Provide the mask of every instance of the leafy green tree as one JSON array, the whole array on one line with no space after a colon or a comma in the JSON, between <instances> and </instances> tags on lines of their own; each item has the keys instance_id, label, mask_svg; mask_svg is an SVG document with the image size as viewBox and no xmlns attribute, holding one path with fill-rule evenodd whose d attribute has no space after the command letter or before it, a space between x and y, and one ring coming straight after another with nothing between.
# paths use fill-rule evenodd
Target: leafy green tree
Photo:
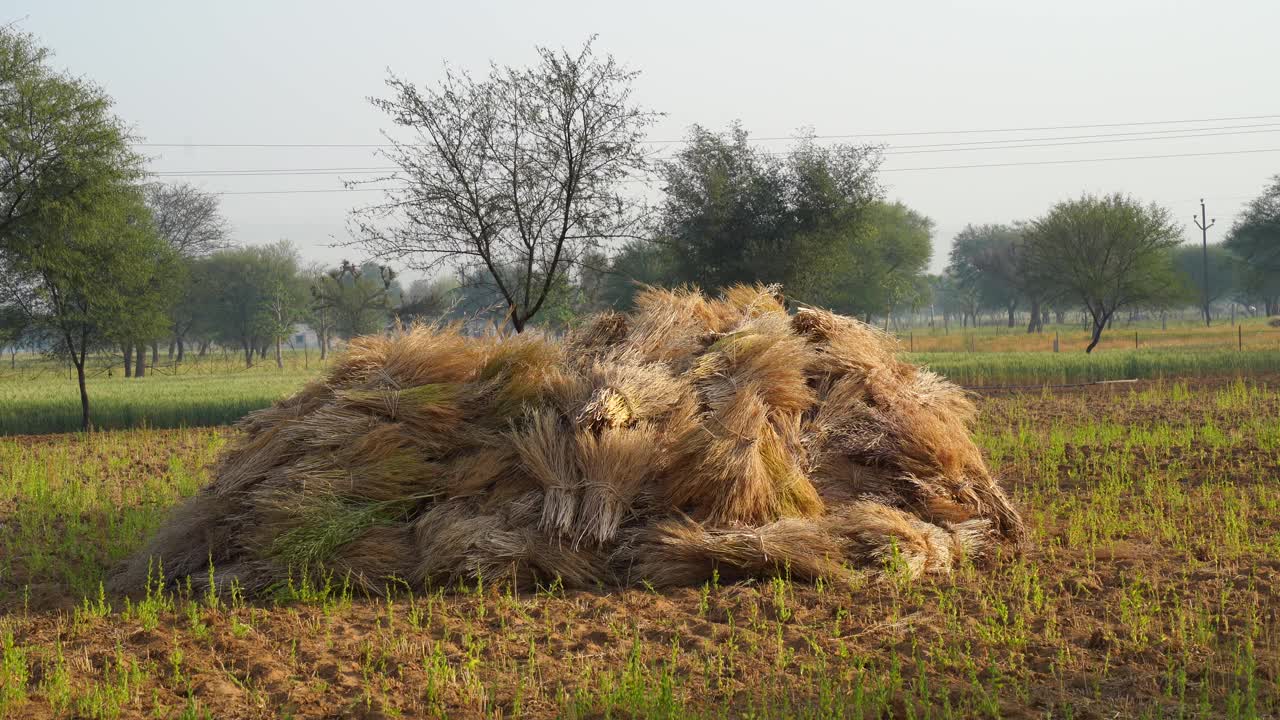
<instances>
[{"instance_id":1,"label":"leafy green tree","mask_svg":"<svg viewBox=\"0 0 1280 720\"><path fill-rule=\"evenodd\" d=\"M31 225L44 225L61 216L60 222L73 223L72 216L89 210L104 188L139 178L140 159L130 150L126 128L111 112L111 100L101 89L50 67L51 52L37 43L31 35L19 32L11 25L0 27L0 253L22 251L19 246L45 234Z\"/></svg>"},{"instance_id":2,"label":"leafy green tree","mask_svg":"<svg viewBox=\"0 0 1280 720\"><path fill-rule=\"evenodd\" d=\"M1032 307L1032 321L1028 328L1029 333L1035 331L1039 317L1039 295L1030 290L1039 283L1031 282L1025 266L1023 228L1001 224L981 225L968 225L954 238L949 257L951 274L963 285L976 296L980 307L1001 309L1007 313L1009 328L1015 325L1015 313L1019 304L1025 302Z\"/></svg>"},{"instance_id":3,"label":"leafy green tree","mask_svg":"<svg viewBox=\"0 0 1280 720\"><path fill-rule=\"evenodd\" d=\"M185 183L151 183L146 186L145 195L157 232L175 252L179 262L173 267L175 300L171 305L170 324L163 332L169 339L169 357L173 357L176 349L178 363L183 361L188 336L195 330L200 328L202 309L199 304L203 294L197 284L203 280L199 261L213 252L230 246L230 228L222 214L218 197ZM146 339L151 345L154 361L158 353L157 343L159 337Z\"/></svg>"},{"instance_id":4,"label":"leafy green tree","mask_svg":"<svg viewBox=\"0 0 1280 720\"><path fill-rule=\"evenodd\" d=\"M803 262L796 272L795 285L805 301L830 307L840 312L867 317L874 313L883 313L887 324L898 305L917 306L929 294L923 275L931 256L933 221L899 202L890 203L877 201L870 204L862 214L862 227L834 225L814 235L802 236L798 253Z\"/></svg>"},{"instance_id":5,"label":"leafy green tree","mask_svg":"<svg viewBox=\"0 0 1280 720\"><path fill-rule=\"evenodd\" d=\"M299 271L297 253L289 243L283 241L274 245L228 249L212 253L204 263L208 281L211 331L219 342L238 347L243 353L246 367L252 367L254 351L275 344L277 367L283 367L280 343L305 316L307 301L306 283Z\"/></svg>"},{"instance_id":6,"label":"leafy green tree","mask_svg":"<svg viewBox=\"0 0 1280 720\"><path fill-rule=\"evenodd\" d=\"M1181 232L1166 209L1153 204L1145 205L1121 193L1101 197L1090 195L1057 204L1032 224L1027 235L1027 265L1034 279L1048 289L1085 307L1092 319L1092 338L1085 352L1093 351L1110 319L1120 308L1173 301L1186 296L1186 288L1180 282L1173 264L1171 251L1179 244Z\"/></svg>"},{"instance_id":7,"label":"leafy green tree","mask_svg":"<svg viewBox=\"0 0 1280 720\"><path fill-rule=\"evenodd\" d=\"M345 260L338 267L313 278L310 287L312 315L328 317L327 323L339 337L346 339L383 330L389 318L392 305L392 284L396 274L389 268L374 265L361 268Z\"/></svg>"},{"instance_id":8,"label":"leafy green tree","mask_svg":"<svg viewBox=\"0 0 1280 720\"><path fill-rule=\"evenodd\" d=\"M659 236L669 250L674 282L687 282L713 289L736 283L782 282L791 293L805 298L819 291L828 274L812 264L845 250L867 227L870 207L882 194L874 176L880 160L879 148L868 146L818 145L810 135L804 137L782 158L755 148L744 128L734 125L726 133L716 133L695 124L677 157L661 165L665 193L660 212Z\"/></svg>"},{"instance_id":9,"label":"leafy green tree","mask_svg":"<svg viewBox=\"0 0 1280 720\"><path fill-rule=\"evenodd\" d=\"M81 399L83 429L91 428L90 405L86 382L86 364L89 353L125 338L147 334L164 321L165 302L163 277L172 261L172 253L153 231L148 211L135 187L113 185L95 188L81 212L31 216L23 231L24 251L8 254L4 276L9 302L23 314L30 325L44 328L54 343L52 352L75 366Z\"/></svg>"},{"instance_id":10,"label":"leafy green tree","mask_svg":"<svg viewBox=\"0 0 1280 720\"><path fill-rule=\"evenodd\" d=\"M1237 255L1244 263L1246 277L1243 282L1251 291L1263 298L1268 315L1280 314L1280 304L1276 303L1280 295L1280 175L1275 175L1257 198L1253 199L1234 223L1225 241L1225 247Z\"/></svg>"}]
</instances>

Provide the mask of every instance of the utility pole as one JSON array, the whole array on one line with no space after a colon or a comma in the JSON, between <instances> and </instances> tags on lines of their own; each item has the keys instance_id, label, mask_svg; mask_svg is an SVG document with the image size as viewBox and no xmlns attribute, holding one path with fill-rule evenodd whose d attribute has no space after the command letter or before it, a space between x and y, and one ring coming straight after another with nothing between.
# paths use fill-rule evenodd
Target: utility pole
<instances>
[{"instance_id":1,"label":"utility pole","mask_svg":"<svg viewBox=\"0 0 1280 720\"><path fill-rule=\"evenodd\" d=\"M1215 224L1216 218L1206 221L1206 212L1204 199L1200 199L1201 209L1200 217L1193 216L1193 220L1198 228L1202 230L1203 304L1204 319L1207 328L1210 324L1210 312L1207 243L1207 230Z\"/></svg>"}]
</instances>

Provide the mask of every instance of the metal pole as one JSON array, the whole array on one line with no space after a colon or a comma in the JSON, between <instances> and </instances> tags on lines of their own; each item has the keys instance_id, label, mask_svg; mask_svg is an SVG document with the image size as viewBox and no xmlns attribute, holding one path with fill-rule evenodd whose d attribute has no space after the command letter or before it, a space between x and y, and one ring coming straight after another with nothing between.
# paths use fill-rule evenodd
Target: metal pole
<instances>
[{"instance_id":1,"label":"metal pole","mask_svg":"<svg viewBox=\"0 0 1280 720\"><path fill-rule=\"evenodd\" d=\"M1201 207L1201 213L1199 219L1192 215L1196 226L1202 230L1202 250L1203 308L1206 327L1210 326L1209 280L1208 275L1207 242L1207 231L1216 222L1216 218L1206 223L1206 211L1203 197L1200 201Z\"/></svg>"}]
</instances>

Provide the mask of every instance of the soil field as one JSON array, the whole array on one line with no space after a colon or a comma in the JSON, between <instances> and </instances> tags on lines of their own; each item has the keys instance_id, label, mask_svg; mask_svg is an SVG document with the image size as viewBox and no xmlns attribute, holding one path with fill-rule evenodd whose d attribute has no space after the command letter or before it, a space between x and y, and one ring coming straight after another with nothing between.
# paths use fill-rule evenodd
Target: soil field
<instances>
[{"instance_id":1,"label":"soil field","mask_svg":"<svg viewBox=\"0 0 1280 720\"><path fill-rule=\"evenodd\" d=\"M1280 712L1280 396L1276 378L1168 382L989 394L982 398L978 441L1012 492L1032 530L1022 554L999 559L994 570L963 567L942 580L907 581L891 562L880 575L812 585L772 578L735 586L716 583L662 594L646 590L566 592L554 586L524 595L493 585L359 598L341 585L291 584L268 598L245 598L232 587L219 594L145 592L134 601L98 593L109 567L139 546L170 504L198 488L230 429L145 430L0 439L0 717L913 717L1266 717Z\"/></svg>"}]
</instances>

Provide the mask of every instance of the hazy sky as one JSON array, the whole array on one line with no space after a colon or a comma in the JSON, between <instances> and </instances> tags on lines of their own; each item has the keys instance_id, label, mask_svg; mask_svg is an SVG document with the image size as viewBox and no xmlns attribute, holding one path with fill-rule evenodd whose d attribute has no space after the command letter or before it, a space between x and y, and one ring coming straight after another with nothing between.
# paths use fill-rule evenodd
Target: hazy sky
<instances>
[{"instance_id":1,"label":"hazy sky","mask_svg":"<svg viewBox=\"0 0 1280 720\"><path fill-rule=\"evenodd\" d=\"M517 2L76 2L53 0L6 0L0 22L16 21L56 51L55 63L101 84L116 100L118 112L148 143L375 144L387 122L365 99L383 93L387 69L423 84L439 78L443 62L482 73L488 63L531 63L535 45L576 47L596 33L599 47L642 72L635 90L640 102L667 115L651 132L653 140L680 138L693 122L720 129L736 119L759 137L786 136L805 126L822 135L854 135L890 143L882 177L891 198L901 200L936 220L934 270L943 267L952 236L966 224L1031 218L1055 202L1083 192L1123 191L1167 206L1186 222L1188 239L1200 237L1189 221L1203 195L1218 221L1210 240L1220 239L1235 213L1280 167L1280 151L1280 105L1274 37L1280 22L1280 1L1178 2L1171 0L944 2ZM329 261L356 253L328 246L346 236L346 210L376 197L372 193L225 194L224 209L241 244L289 238L309 257ZM386 164L365 148L147 148L155 172L377 167ZM339 189L344 174L279 176L188 176L188 180L207 190L233 193ZM959 169L912 168L1238 151L1230 155ZM1086 144L938 152L924 145L1016 139ZM1195 120L1204 122L945 135L887 134Z\"/></svg>"}]
</instances>

